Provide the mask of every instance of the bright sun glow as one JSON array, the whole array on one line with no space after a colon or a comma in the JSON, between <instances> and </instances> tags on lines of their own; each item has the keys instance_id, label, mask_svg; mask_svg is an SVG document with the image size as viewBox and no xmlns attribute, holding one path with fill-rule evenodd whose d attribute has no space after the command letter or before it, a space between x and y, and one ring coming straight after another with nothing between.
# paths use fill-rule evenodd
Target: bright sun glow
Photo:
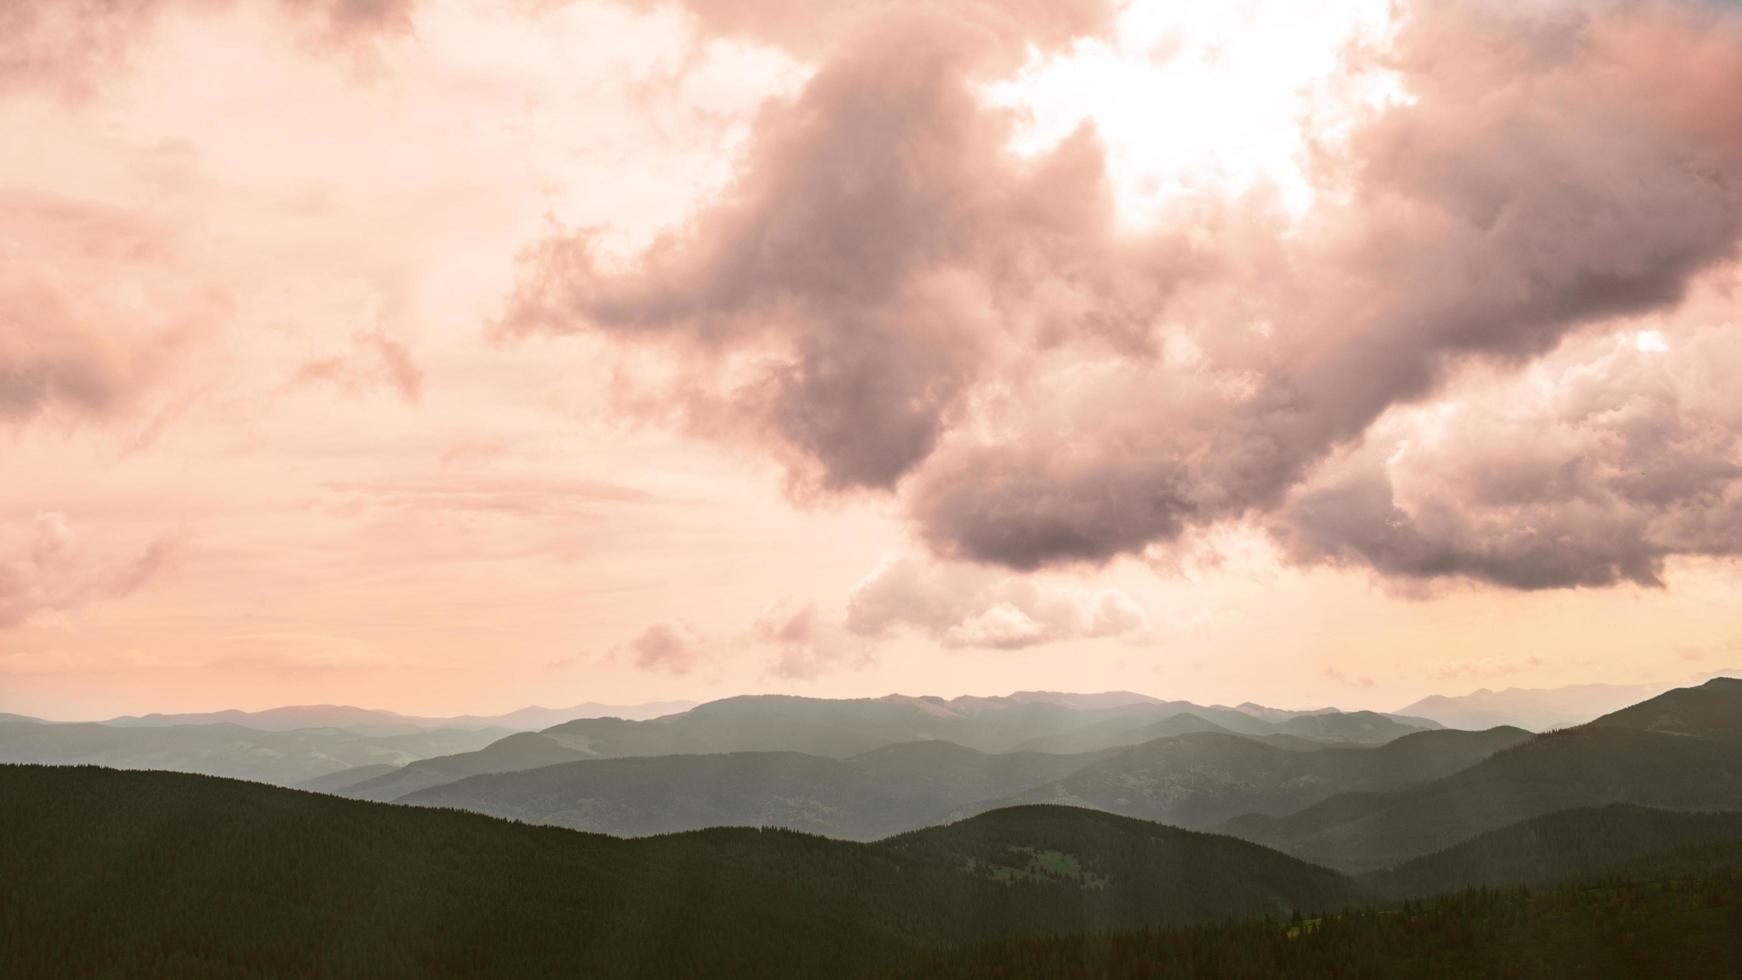
<instances>
[{"instance_id":1,"label":"bright sun glow","mask_svg":"<svg viewBox=\"0 0 1742 980\"><path fill-rule=\"evenodd\" d=\"M1020 108L1029 117L1014 149L1033 154L1056 144L1085 120L1092 120L1108 147L1108 165L1125 223L1136 228L1151 223L1170 200L1197 194L1229 195L1270 188L1289 211L1298 215L1310 205L1314 192L1301 164L1309 140L1335 140L1361 110L1405 97L1390 74L1376 69L1351 70L1347 54L1357 46L1381 41L1393 26L1385 0L1315 0L1286 4L1233 3L1193 5L1138 0L1125 8L1112 41L1084 41L1065 55L1035 59L1017 78L988 87L991 102Z\"/></svg>"},{"instance_id":2,"label":"bright sun glow","mask_svg":"<svg viewBox=\"0 0 1742 980\"><path fill-rule=\"evenodd\" d=\"M1635 337L1635 345L1638 351L1649 353L1662 353L1667 352L1669 348L1660 331L1654 330L1645 330L1639 332Z\"/></svg>"}]
</instances>

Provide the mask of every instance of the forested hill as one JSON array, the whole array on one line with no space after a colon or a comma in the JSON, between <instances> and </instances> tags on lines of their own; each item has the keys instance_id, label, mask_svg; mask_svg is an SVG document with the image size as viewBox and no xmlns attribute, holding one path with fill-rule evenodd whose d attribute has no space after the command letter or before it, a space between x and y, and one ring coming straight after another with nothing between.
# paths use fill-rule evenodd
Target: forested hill
<instances>
[{"instance_id":1,"label":"forested hill","mask_svg":"<svg viewBox=\"0 0 1742 980\"><path fill-rule=\"evenodd\" d=\"M0 767L0 976L347 977L480 976L836 977L897 964L926 951L1083 929L1115 930L1348 906L1363 893L1348 879L1253 845L1093 812L1042 806L1002 812L886 844L855 844L779 830L727 829L629 840L519 824L460 812L388 806L203 776L84 768ZM1157 889L1141 904L1107 898L1145 890L1135 875L1188 879L1190 888ZM1222 877L1202 873L1225 850L1239 856Z\"/></svg>"},{"instance_id":2,"label":"forested hill","mask_svg":"<svg viewBox=\"0 0 1742 980\"><path fill-rule=\"evenodd\" d=\"M1327 978L1415 978L1453 980L1480 977L1541 980L1588 977L1610 980L1732 977L1742 961L1742 876L1719 871L1661 881L1616 881L1564 886L1549 890L1478 890L1389 910L1365 910L1293 922L1248 922L1213 927L1020 941L922 959L878 977L882 980L1184 980Z\"/></svg>"}]
</instances>

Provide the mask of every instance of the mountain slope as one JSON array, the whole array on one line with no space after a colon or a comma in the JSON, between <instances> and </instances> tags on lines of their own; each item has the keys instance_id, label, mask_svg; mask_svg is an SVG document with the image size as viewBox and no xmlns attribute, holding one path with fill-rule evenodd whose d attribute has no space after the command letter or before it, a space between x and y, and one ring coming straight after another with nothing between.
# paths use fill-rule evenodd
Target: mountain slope
<instances>
[{"instance_id":1,"label":"mountain slope","mask_svg":"<svg viewBox=\"0 0 1742 980\"><path fill-rule=\"evenodd\" d=\"M0 974L16 976L588 976L847 977L930 950L1083 928L1127 929L1344 904L1362 895L1349 880L1250 845L1077 811L993 815L955 834L859 845L779 831L729 830L626 840L509 823L471 814L379 805L232 781L166 773L0 766L0 932ZM1113 869L1109 886L1050 877L1014 887L967 868L968 857L1003 846L1070 849L1083 867ZM1175 882L1139 904L1108 901L1103 888L1143 890L1142 879L1173 874L1193 883L1190 896ZM1227 883L1198 873L1230 853L1240 861Z\"/></svg>"},{"instance_id":2,"label":"mountain slope","mask_svg":"<svg viewBox=\"0 0 1742 980\"><path fill-rule=\"evenodd\" d=\"M1070 923L1071 930L1100 931L1127 917L1158 921L1178 916L1178 909L1188 909L1194 921L1218 921L1252 915L1252 908L1283 917L1295 908L1336 908L1364 898L1343 877L1322 868L1298 862L1282 862L1275 851L1229 837L1206 835L1101 812L1054 806L1020 806L993 811L957 823L910 832L884 841L883 846L905 857L943 867L964 868L991 880L1029 883L1066 882L1086 887L1079 919Z\"/></svg>"},{"instance_id":3,"label":"mountain slope","mask_svg":"<svg viewBox=\"0 0 1742 980\"><path fill-rule=\"evenodd\" d=\"M1645 701L1604 715L1591 722L1591 726L1628 728L1679 735L1742 742L1742 679L1719 677L1694 687L1671 690Z\"/></svg>"},{"instance_id":4,"label":"mountain slope","mask_svg":"<svg viewBox=\"0 0 1742 980\"><path fill-rule=\"evenodd\" d=\"M1437 731L1415 733L1377 747L1334 747L1311 751L1290 751L1249 738L1215 733L1197 733L1162 739L1116 752L1057 781L984 804L988 807L1033 803L1054 803L1081 806L1189 827L1208 827L1240 814L1255 812L1281 814L1343 792L1391 789L1453 773L1530 737L1519 729L1497 729L1487 732Z\"/></svg>"},{"instance_id":5,"label":"mountain slope","mask_svg":"<svg viewBox=\"0 0 1742 980\"><path fill-rule=\"evenodd\" d=\"M587 758L586 754L549 735L523 732L507 736L473 751L418 760L382 774L350 781L335 792L358 799L385 802L395 800L410 793L485 773L508 773Z\"/></svg>"},{"instance_id":6,"label":"mountain slope","mask_svg":"<svg viewBox=\"0 0 1742 980\"><path fill-rule=\"evenodd\" d=\"M100 764L119 768L160 769L209 774L288 785L358 766L401 765L427 757L469 751L491 743L504 733L500 730L435 730L374 737L340 729L307 729L273 732L226 724L128 728L88 723L0 723L0 762L59 764Z\"/></svg>"},{"instance_id":7,"label":"mountain slope","mask_svg":"<svg viewBox=\"0 0 1742 980\"><path fill-rule=\"evenodd\" d=\"M1032 753L988 754L936 740L890 746L843 760L793 753L737 753L589 760L469 778L404 795L397 802L429 806L448 806L508 818L626 836L640 836L720 826L770 826L812 832L843 839L870 840L942 821L963 804L1010 795L1093 763L1099 756L1058 756Z\"/></svg>"},{"instance_id":8,"label":"mountain slope","mask_svg":"<svg viewBox=\"0 0 1742 980\"><path fill-rule=\"evenodd\" d=\"M1587 883L1540 891L1475 892L1445 897L1405 909L1366 909L1314 918L1309 928L1284 928L1273 922L1241 922L1207 928L1025 940L925 958L905 968L876 974L888 980L1149 980L1221 980L1225 978L1522 978L1554 980L1571 977L1632 978L1705 978L1734 976L1742 955L1742 877L1707 873L1667 880Z\"/></svg>"},{"instance_id":9,"label":"mountain slope","mask_svg":"<svg viewBox=\"0 0 1742 980\"><path fill-rule=\"evenodd\" d=\"M1397 864L1516 822L1568 809L1624 803L1669 809L1742 809L1742 754L1733 742L1592 724L1536 738L1443 779L1394 792L1334 797L1282 818L1253 815L1230 821L1223 830L1300 856L1346 870L1368 870Z\"/></svg>"},{"instance_id":10,"label":"mountain slope","mask_svg":"<svg viewBox=\"0 0 1742 980\"><path fill-rule=\"evenodd\" d=\"M1742 812L1690 813L1615 804L1606 807L1565 810L1494 830L1441 851L1361 879L1386 895L1421 896L1479 887L1504 887L1602 875L1658 857L1716 844L1742 846Z\"/></svg>"},{"instance_id":11,"label":"mountain slope","mask_svg":"<svg viewBox=\"0 0 1742 980\"><path fill-rule=\"evenodd\" d=\"M1453 728L1477 729L1509 724L1537 732L1583 724L1603 714L1661 693L1667 685L1618 685L1588 684L1554 688L1510 688L1502 690L1481 689L1461 696L1432 695L1399 709L1397 715L1426 717Z\"/></svg>"}]
</instances>

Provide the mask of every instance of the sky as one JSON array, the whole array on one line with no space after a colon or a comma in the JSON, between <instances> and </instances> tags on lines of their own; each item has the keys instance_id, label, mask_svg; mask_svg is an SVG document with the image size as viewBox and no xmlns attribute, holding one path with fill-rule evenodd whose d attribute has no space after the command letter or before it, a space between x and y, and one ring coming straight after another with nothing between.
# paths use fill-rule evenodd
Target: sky
<instances>
[{"instance_id":1,"label":"sky","mask_svg":"<svg viewBox=\"0 0 1742 980\"><path fill-rule=\"evenodd\" d=\"M1519 686L1680 681L1742 665L1742 99L1742 9L1713 0L1146 2L982 0L83 0L0 9L0 709L54 718L339 702L428 714L776 692L830 697L1122 689L1207 702L1393 709L1428 693Z\"/></svg>"}]
</instances>

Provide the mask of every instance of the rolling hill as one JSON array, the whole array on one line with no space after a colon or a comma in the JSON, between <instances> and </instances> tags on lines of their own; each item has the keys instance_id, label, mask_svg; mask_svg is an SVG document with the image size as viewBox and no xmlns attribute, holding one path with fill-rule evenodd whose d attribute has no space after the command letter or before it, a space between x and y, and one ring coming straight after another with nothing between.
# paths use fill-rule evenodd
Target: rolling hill
<instances>
[{"instance_id":1,"label":"rolling hill","mask_svg":"<svg viewBox=\"0 0 1742 980\"><path fill-rule=\"evenodd\" d=\"M870 840L940 822L968 803L1007 796L1091 764L1100 756L1063 756L1032 753L989 754L934 740L888 746L843 760L797 753L736 753L590 760L473 777L399 797L399 803L454 807L497 816L625 836L640 836L720 826L771 826L812 832L843 839Z\"/></svg>"},{"instance_id":2,"label":"rolling hill","mask_svg":"<svg viewBox=\"0 0 1742 980\"><path fill-rule=\"evenodd\" d=\"M1345 870L1369 870L1395 865L1507 825L1565 810L1621 803L1676 810L1742 810L1742 753L1736 746L1736 730L1742 727L1737 681L1721 680L1669 693L1585 726L1540 736L1442 779L1397 791L1333 797L1282 818L1251 814L1224 824L1225 831Z\"/></svg>"},{"instance_id":3,"label":"rolling hill","mask_svg":"<svg viewBox=\"0 0 1742 980\"><path fill-rule=\"evenodd\" d=\"M358 766L402 765L419 759L472 750L494 742L505 733L501 730L434 730L373 737L342 729L305 729L271 732L229 724L184 725L146 728L125 728L93 723L0 723L0 762L58 764L95 764L128 769L160 769L233 777L287 786Z\"/></svg>"},{"instance_id":4,"label":"rolling hill","mask_svg":"<svg viewBox=\"0 0 1742 980\"><path fill-rule=\"evenodd\" d=\"M1735 852L1735 860L1714 862L1708 854L1693 863L1702 870L1725 865L1742 868L1742 812L1690 813L1614 804L1605 807L1565 810L1491 831L1446 849L1361 878L1379 892L1398 897L1423 896L1479 887L1495 888L1618 875L1636 876L1655 861L1667 875L1686 870L1675 866L1685 855L1728 844Z\"/></svg>"},{"instance_id":5,"label":"rolling hill","mask_svg":"<svg viewBox=\"0 0 1742 980\"><path fill-rule=\"evenodd\" d=\"M1502 728L1486 732L1440 731L1416 732L1377 747L1329 747L1310 752L1279 748L1259 740L1209 732L1165 738L1115 752L1060 779L1005 798L985 802L984 807L1044 802L1080 806L1200 829L1246 813L1284 814L1339 793L1394 789L1459 771L1530 737L1523 730Z\"/></svg>"},{"instance_id":6,"label":"rolling hill","mask_svg":"<svg viewBox=\"0 0 1742 980\"><path fill-rule=\"evenodd\" d=\"M1242 922L1205 928L1152 930L1112 935L1081 935L1016 941L920 959L902 968L873 974L885 980L1149 980L1222 980L1226 978L1460 978L1481 977L1559 980L1569 977L1638 978L1642 979L1731 977L1742 958L1742 879L1728 872L1703 872L1663 880L1584 883L1541 891L1469 892L1397 909L1364 909L1309 919L1299 926L1270 922Z\"/></svg>"},{"instance_id":7,"label":"rolling hill","mask_svg":"<svg viewBox=\"0 0 1742 980\"><path fill-rule=\"evenodd\" d=\"M472 814L374 804L208 777L95 769L0 766L0 939L0 973L15 976L171 975L186 978L250 976L849 976L934 950L1083 928L1128 929L1348 905L1364 893L1349 879L1250 844L1084 811L1028 807L876 844L856 844L782 831L720 830L629 840L514 824Z\"/></svg>"},{"instance_id":8,"label":"rolling hill","mask_svg":"<svg viewBox=\"0 0 1742 980\"><path fill-rule=\"evenodd\" d=\"M347 792L360 798L387 801L473 775L521 771L564 762L598 759L751 752L793 752L842 759L891 745L924 741L946 741L982 752L1041 751L1064 754L1122 746L1186 731L1238 732L1295 750L1346 743L1377 744L1420 729L1381 715L1364 712L1318 714L1270 722L1233 709L1200 707L1183 702L1161 702L1124 692L1095 695L1025 692L1001 698L971 697L952 699L898 696L870 699L822 699L785 696L744 696L710 702L681 713L641 722L616 718L581 719L510 739L491 750L448 759L435 758L376 779L358 779Z\"/></svg>"},{"instance_id":9,"label":"rolling hill","mask_svg":"<svg viewBox=\"0 0 1742 980\"><path fill-rule=\"evenodd\" d=\"M534 767L536 751L514 761L519 771L497 771L389 796L413 780L436 779L449 760L427 760L342 791L345 795L426 806L447 806L531 822L623 835L640 835L732 825L780 826L854 840L872 839L999 807L1029 803L1059 803L1200 828L1254 809L1282 813L1344 790L1392 788L1460 769L1528 737L1523 731L1502 729L1486 733L1422 731L1377 748L1342 747L1293 752L1242 736L1202 731L1155 740L1142 746L1068 755L1020 752L989 755L944 741L905 743L842 759L792 753L729 753L586 760ZM548 738L522 734L474 755L482 759L509 742Z\"/></svg>"},{"instance_id":10,"label":"rolling hill","mask_svg":"<svg viewBox=\"0 0 1742 980\"><path fill-rule=\"evenodd\" d=\"M1742 741L1742 679L1719 677L1695 687L1674 689L1642 702L1606 714L1589 723L1594 727L1625 728L1728 741Z\"/></svg>"}]
</instances>

